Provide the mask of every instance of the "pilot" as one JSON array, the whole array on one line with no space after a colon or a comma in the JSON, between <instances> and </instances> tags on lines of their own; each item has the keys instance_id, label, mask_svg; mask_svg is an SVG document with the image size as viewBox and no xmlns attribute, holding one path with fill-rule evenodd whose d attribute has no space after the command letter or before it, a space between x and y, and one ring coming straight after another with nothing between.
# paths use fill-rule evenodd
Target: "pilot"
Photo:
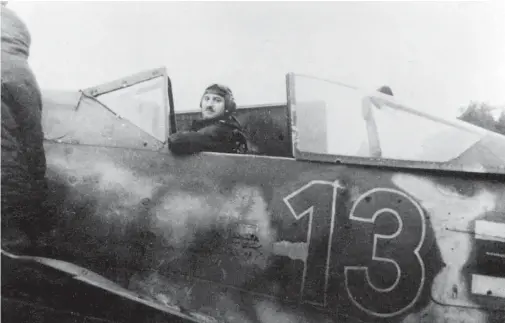
<instances>
[{"instance_id":1,"label":"pilot","mask_svg":"<svg viewBox=\"0 0 505 323\"><path fill-rule=\"evenodd\" d=\"M227 153L247 153L247 141L240 124L234 116L236 109L236 104L232 92L228 87L218 84L211 84L205 91L200 101L200 105L202 116L200 120L194 120L190 131L180 132L171 135L168 139L168 146L172 153L181 155L197 153L204 151Z\"/></svg>"}]
</instances>

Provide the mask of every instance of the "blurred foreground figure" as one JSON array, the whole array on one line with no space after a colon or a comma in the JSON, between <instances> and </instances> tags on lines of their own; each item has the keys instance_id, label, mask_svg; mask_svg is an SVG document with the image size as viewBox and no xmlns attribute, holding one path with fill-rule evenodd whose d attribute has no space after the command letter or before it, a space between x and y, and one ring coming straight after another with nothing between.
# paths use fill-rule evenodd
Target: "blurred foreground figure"
<instances>
[{"instance_id":1,"label":"blurred foreground figure","mask_svg":"<svg viewBox=\"0 0 505 323\"><path fill-rule=\"evenodd\" d=\"M2 249L17 249L30 246L38 235L38 231L42 229L40 219L44 217L43 206L46 194L47 186L45 178L46 164L43 142L43 134L41 122L42 104L40 90L28 62L30 43L30 35L26 26L15 13L2 3L1 12L1 87L2 109L1 114L2 122L1 139L1 177Z\"/></svg>"}]
</instances>

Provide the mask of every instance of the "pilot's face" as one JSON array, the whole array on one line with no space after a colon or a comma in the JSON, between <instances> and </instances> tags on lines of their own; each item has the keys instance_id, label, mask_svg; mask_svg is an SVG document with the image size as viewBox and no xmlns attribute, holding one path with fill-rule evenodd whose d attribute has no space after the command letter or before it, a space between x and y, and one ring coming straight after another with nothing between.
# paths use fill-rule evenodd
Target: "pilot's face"
<instances>
[{"instance_id":1,"label":"pilot's face","mask_svg":"<svg viewBox=\"0 0 505 323\"><path fill-rule=\"evenodd\" d=\"M216 94L208 93L202 97L201 106L203 119L211 119L220 117L224 115L225 111L225 99L221 96Z\"/></svg>"}]
</instances>

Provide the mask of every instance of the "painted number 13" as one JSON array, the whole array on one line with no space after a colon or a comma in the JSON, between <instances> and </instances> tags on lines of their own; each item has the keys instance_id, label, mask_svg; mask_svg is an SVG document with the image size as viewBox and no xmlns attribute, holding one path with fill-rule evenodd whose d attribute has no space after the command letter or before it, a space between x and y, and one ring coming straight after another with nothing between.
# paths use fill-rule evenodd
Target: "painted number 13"
<instances>
[{"instance_id":1,"label":"painted number 13","mask_svg":"<svg viewBox=\"0 0 505 323\"><path fill-rule=\"evenodd\" d=\"M391 234L373 233L373 244L370 249L363 246L355 246L359 250L372 250L368 260L361 263L349 263L344 268L344 274L346 291L352 303L364 312L377 317L391 317L402 313L414 305L421 293L425 278L425 267L419 252L424 242L426 225L422 208L411 198L400 191L388 188L376 188L366 192L357 198L350 211L349 220L357 225L376 225L383 221L383 215L391 214L397 223L397 230ZM344 189L336 182L312 181L286 197L284 201L297 221L308 216L307 253L302 280L301 299L305 302L326 306L326 299L330 270L333 239L335 229L336 206L339 189ZM397 278L388 286L384 287L372 277L379 277L386 272ZM321 245L322 238L325 242Z\"/></svg>"}]
</instances>

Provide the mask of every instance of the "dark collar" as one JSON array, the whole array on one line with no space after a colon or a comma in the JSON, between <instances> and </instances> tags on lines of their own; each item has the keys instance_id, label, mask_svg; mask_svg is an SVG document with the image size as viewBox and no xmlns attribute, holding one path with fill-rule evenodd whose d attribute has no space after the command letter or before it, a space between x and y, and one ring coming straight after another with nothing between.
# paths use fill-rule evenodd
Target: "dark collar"
<instances>
[{"instance_id":1,"label":"dark collar","mask_svg":"<svg viewBox=\"0 0 505 323\"><path fill-rule=\"evenodd\" d=\"M193 121L192 126L193 127L191 127L193 131L198 131L198 130L211 125L218 124L222 124L235 128L240 128L241 126L240 124L236 118L232 116L228 116L228 117L213 119L201 119Z\"/></svg>"}]
</instances>

